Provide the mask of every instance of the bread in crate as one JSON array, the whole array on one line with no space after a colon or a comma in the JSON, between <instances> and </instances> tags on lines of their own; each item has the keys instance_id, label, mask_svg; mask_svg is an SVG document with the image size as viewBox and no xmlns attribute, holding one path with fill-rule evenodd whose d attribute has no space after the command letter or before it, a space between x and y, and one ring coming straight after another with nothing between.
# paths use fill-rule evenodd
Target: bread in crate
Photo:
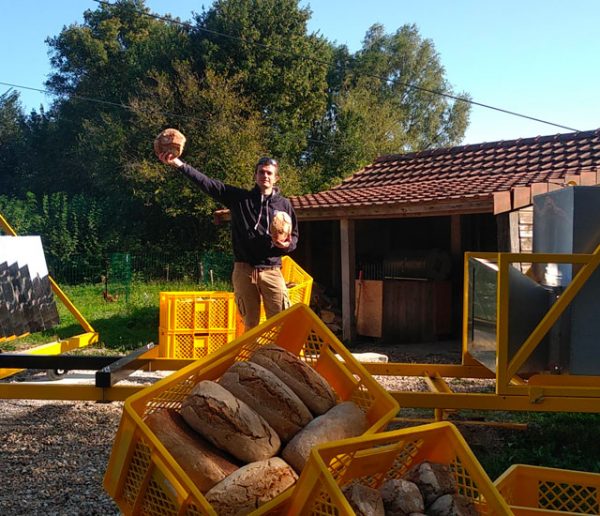
<instances>
[{"instance_id":1,"label":"bread in crate","mask_svg":"<svg viewBox=\"0 0 600 516\"><path fill-rule=\"evenodd\" d=\"M381 496L386 514L404 514L419 513L435 515L470 515L474 514L506 516L512 514L508 506L483 469L456 428L451 423L442 422L394 431L367 435L319 445L314 448L295 488L277 508L279 514L332 514L350 516L355 514L356 499L352 489L356 484L370 489L371 507L378 507L377 498ZM414 505L417 491L422 498L422 506ZM272 504L265 506L263 514L274 508Z\"/></svg>"},{"instance_id":2,"label":"bread in crate","mask_svg":"<svg viewBox=\"0 0 600 516\"><path fill-rule=\"evenodd\" d=\"M140 504L152 506L161 500L160 514L179 513L183 505L211 514L217 505L234 513L258 506L289 487L285 482L295 482L294 475L285 469L290 467L280 456L295 439L306 432L316 443L366 432L379 431L398 411L397 404L339 342L307 306L295 306L262 324L198 364L193 364L127 400L121 425L123 429L131 423L140 427L138 438L124 443L131 435L119 430L104 484L125 514L132 514ZM250 386L254 374L262 368L252 358L264 349L280 357L290 353L297 363L290 368L311 373L299 376L306 380L303 390L312 389L315 397L333 398L333 407L319 416L322 406L311 415L307 407L296 409L308 423L299 424L297 429L279 437L264 417L232 392L229 401L216 386L222 389L228 382L240 389L240 371ZM170 453L163 454L163 443L145 427L145 422L154 412L168 407L181 413L190 425L214 446L235 457L232 461L243 465L204 493L190 479L183 465L176 461ZM254 398L254 406L259 408L262 395L269 391L262 404L272 407L289 402L287 398L280 399L282 382L295 394L298 403L303 404L298 395L298 377L293 388L270 371L257 390L246 389L238 396ZM261 444L258 455L240 455L239 449L246 446L237 441L237 445L227 447L222 440L227 432L254 436L260 434ZM333 434L321 431L327 424L320 425L318 420L339 417L336 413L348 406L354 406L351 418L364 420L360 425L351 425L348 420L339 425L345 433ZM271 476L287 480L268 495L261 486ZM258 418L244 416L244 426L234 416L242 403ZM124 448L133 449L125 460L119 458ZM218 421L223 425L215 431L207 422ZM248 498L240 497L239 484L243 485ZM156 478L156 482L146 483L138 479L149 477ZM210 385L209 396L201 389L198 385ZM143 462L136 451L142 456L157 459ZM169 499L170 510L165 509L164 499ZM203 401L197 401L198 390L202 392ZM303 461L295 465L299 474ZM294 362L286 356L286 365Z\"/></svg>"}]
</instances>

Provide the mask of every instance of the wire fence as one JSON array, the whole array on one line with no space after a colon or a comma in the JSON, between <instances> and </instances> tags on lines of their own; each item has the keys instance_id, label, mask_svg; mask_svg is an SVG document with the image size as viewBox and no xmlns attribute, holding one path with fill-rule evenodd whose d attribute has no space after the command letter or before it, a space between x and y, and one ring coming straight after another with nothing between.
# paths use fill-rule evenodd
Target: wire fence
<instances>
[{"instance_id":1,"label":"wire fence","mask_svg":"<svg viewBox=\"0 0 600 516\"><path fill-rule=\"evenodd\" d=\"M225 253L209 252L205 253L193 252L183 252L175 256L161 253L132 254L125 252L94 258L88 256L72 257L67 261L53 260L51 256L47 258L49 274L60 284L112 283L129 283L133 281L187 281L201 283L209 283L230 280L233 266L233 256Z\"/></svg>"}]
</instances>

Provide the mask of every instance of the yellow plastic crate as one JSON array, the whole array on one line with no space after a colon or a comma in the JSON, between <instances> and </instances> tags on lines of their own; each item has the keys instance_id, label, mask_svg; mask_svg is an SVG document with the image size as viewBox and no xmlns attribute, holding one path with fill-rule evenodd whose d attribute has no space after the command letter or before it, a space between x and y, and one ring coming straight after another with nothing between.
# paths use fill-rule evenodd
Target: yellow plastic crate
<instances>
[{"instance_id":1,"label":"yellow plastic crate","mask_svg":"<svg viewBox=\"0 0 600 516\"><path fill-rule=\"evenodd\" d=\"M213 331L226 331L235 329L235 305L233 293L215 291L197 292L192 291L188 292L160 292L159 327L171 332L184 331L190 331L202 333L209 333Z\"/></svg>"},{"instance_id":2,"label":"yellow plastic crate","mask_svg":"<svg viewBox=\"0 0 600 516\"><path fill-rule=\"evenodd\" d=\"M424 461L434 462L449 465L457 482L459 493L470 499L482 515L511 515L510 509L477 460L458 430L449 422L439 422L416 427L337 441L321 445L314 448L294 490L286 492L281 499L277 499L262 507L259 513L274 515L332 515L347 516L355 514L342 492L344 486L355 481L377 489L387 480L401 477L412 467Z\"/></svg>"},{"instance_id":3,"label":"yellow plastic crate","mask_svg":"<svg viewBox=\"0 0 600 516\"><path fill-rule=\"evenodd\" d=\"M600 474L594 473L519 464L515 464L508 468L494 483L511 508L515 515L533 515L600 514Z\"/></svg>"},{"instance_id":4,"label":"yellow plastic crate","mask_svg":"<svg viewBox=\"0 0 600 516\"><path fill-rule=\"evenodd\" d=\"M288 287L288 291L291 303L293 305L297 303L303 303L310 306L310 302L312 290L313 278L296 263L293 259L288 256L282 256L282 274Z\"/></svg>"},{"instance_id":5,"label":"yellow plastic crate","mask_svg":"<svg viewBox=\"0 0 600 516\"><path fill-rule=\"evenodd\" d=\"M366 433L371 434L381 430L399 412L398 404L337 339L315 314L305 304L297 304L275 316L213 353L128 398L125 403L123 413L104 480L104 487L117 503L124 514L189 515L216 514L206 500L144 422L144 416L163 408L179 409L183 400L195 384L202 380L219 378L234 362L247 360L256 349L268 344L276 344L299 356L328 380L340 400L353 400L364 410L370 425ZM340 355L344 361L337 359L336 354Z\"/></svg>"},{"instance_id":6,"label":"yellow plastic crate","mask_svg":"<svg viewBox=\"0 0 600 516\"><path fill-rule=\"evenodd\" d=\"M215 351L235 338L236 334L236 309L233 292L213 291L190 291L188 292L161 292L159 308L159 356L171 358L199 358Z\"/></svg>"},{"instance_id":7,"label":"yellow plastic crate","mask_svg":"<svg viewBox=\"0 0 600 516\"><path fill-rule=\"evenodd\" d=\"M309 307L312 293L313 278L296 263L293 259L288 256L283 256L281 269L283 277L288 288L288 294L291 306L301 302ZM245 330L244 321L238 311L236 317L236 335L239 336L243 334ZM266 315L261 301L260 322L266 321Z\"/></svg>"},{"instance_id":8,"label":"yellow plastic crate","mask_svg":"<svg viewBox=\"0 0 600 516\"><path fill-rule=\"evenodd\" d=\"M197 359L204 357L214 352L235 339L236 335L234 330L215 330L209 333L202 333L190 331L185 331L171 332L159 327L159 351L160 355L168 358Z\"/></svg>"}]
</instances>

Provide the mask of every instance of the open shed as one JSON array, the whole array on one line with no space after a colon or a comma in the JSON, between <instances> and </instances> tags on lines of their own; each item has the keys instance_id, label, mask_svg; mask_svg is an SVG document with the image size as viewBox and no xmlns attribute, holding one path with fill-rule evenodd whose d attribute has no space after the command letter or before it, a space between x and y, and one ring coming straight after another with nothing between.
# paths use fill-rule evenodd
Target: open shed
<instances>
[{"instance_id":1,"label":"open shed","mask_svg":"<svg viewBox=\"0 0 600 516\"><path fill-rule=\"evenodd\" d=\"M600 130L460 146L413 153L382 156L330 190L291 198L299 220L301 240L293 258L340 300L343 322L343 339L351 342L359 334L401 343L459 337L461 327L463 272L463 254L467 251L531 252L531 204L533 195L575 184L595 185L600 183Z\"/></svg>"}]
</instances>

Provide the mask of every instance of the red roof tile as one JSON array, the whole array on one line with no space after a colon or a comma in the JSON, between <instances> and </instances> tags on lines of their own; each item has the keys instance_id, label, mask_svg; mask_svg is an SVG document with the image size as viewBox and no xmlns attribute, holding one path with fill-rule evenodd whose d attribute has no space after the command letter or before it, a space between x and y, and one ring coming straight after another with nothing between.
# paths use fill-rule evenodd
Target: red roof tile
<instances>
[{"instance_id":1,"label":"red roof tile","mask_svg":"<svg viewBox=\"0 0 600 516\"><path fill-rule=\"evenodd\" d=\"M563 183L566 174L577 174L589 170L600 170L600 129L591 131L461 146L400 155L382 156L332 189L314 194L290 197L296 210L312 210L365 207L380 205L409 205L417 203L448 201L454 199L492 198L494 193L509 190L516 186L528 186L534 183L546 182Z\"/></svg>"}]
</instances>

